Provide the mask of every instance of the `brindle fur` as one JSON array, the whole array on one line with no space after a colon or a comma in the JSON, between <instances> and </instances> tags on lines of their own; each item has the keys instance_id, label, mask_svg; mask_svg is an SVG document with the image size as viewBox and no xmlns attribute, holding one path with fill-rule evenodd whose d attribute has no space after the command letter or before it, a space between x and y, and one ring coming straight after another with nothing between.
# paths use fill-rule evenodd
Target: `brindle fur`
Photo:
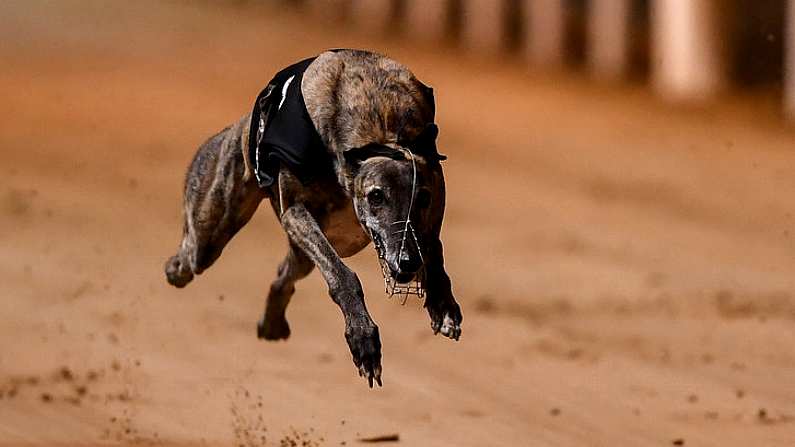
<instances>
[{"instance_id":1,"label":"brindle fur","mask_svg":"<svg viewBox=\"0 0 795 447\"><path fill-rule=\"evenodd\" d=\"M406 218L411 190L412 166L406 157L388 157L359 148L374 143L405 155L407 150L398 143L416 139L434 118L431 91L419 82L408 69L392 60L370 52L348 50L321 54L303 75L302 90L308 112L334 162L334 171L304 183L283 166L276 182L267 192L257 186L247 155L248 130L251 117L247 116L210 139L200 147L188 171L185 188L183 237L177 254L166 263L166 277L171 284L182 288L217 259L226 244L248 221L262 200L268 198L288 237L289 250L269 291L264 314L258 325L258 337L270 340L287 339L291 333L284 314L298 280L305 278L316 265L328 285L330 296L342 311L345 322L345 336L360 375L381 385L381 346L378 328L367 311L361 285L357 275L341 260L359 252L370 243L372 232L385 238L388 265L393 272L400 272L403 265L397 257L398 240L391 238L391 223ZM460 335L461 311L452 294L450 279L445 271L440 233L445 203L444 179L439 161L416 155L418 186L427 195L429 204L414 211L411 217L422 240L422 253L409 253L405 256L424 258L426 271L426 303L433 331L457 340ZM389 206L378 206L368 201L368 193L375 189L382 190Z\"/></svg>"}]
</instances>

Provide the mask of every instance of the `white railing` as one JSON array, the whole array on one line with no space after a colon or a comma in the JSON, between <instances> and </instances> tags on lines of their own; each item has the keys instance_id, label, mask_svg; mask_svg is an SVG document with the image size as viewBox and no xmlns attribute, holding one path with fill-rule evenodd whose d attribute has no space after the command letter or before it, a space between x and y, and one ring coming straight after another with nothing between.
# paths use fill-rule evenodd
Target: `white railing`
<instances>
[{"instance_id":1,"label":"white railing","mask_svg":"<svg viewBox=\"0 0 795 447\"><path fill-rule=\"evenodd\" d=\"M312 9L331 11L346 11L352 24L368 32L378 32L394 25L395 20L407 31L404 37L427 41L449 39L450 23L460 24L456 34L462 51L501 52L510 39L506 38L508 18L521 21L522 35L515 39L521 44L517 54L536 69L557 69L566 67L572 9L584 10L585 59L582 65L598 81L614 81L625 79L632 69L632 51L645 45L649 85L664 99L674 101L704 101L716 97L733 86L731 45L737 41L727 23L744 19L736 14L732 16L733 6L744 0L359 0L300 0L299 4ZM778 3L785 12L784 29L771 39L784 39L781 69L783 110L789 118L795 120L795 30L795 0L765 0ZM639 4L645 15L643 36L637 36Z\"/></svg>"}]
</instances>

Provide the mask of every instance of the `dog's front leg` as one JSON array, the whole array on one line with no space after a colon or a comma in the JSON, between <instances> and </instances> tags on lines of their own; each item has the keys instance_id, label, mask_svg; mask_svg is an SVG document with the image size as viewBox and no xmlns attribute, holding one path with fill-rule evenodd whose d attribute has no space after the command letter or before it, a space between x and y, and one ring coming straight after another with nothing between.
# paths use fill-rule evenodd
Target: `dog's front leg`
<instances>
[{"instance_id":1,"label":"dog's front leg","mask_svg":"<svg viewBox=\"0 0 795 447\"><path fill-rule=\"evenodd\" d=\"M426 281L426 290L427 294L425 305L431 320L431 326L435 334L439 333L453 340L458 340L461 334L461 324L463 319L459 305L454 298L450 279L444 268L443 248L440 240L436 239L429 246L429 257L426 269L427 276Z\"/></svg>"},{"instance_id":2,"label":"dog's front leg","mask_svg":"<svg viewBox=\"0 0 795 447\"><path fill-rule=\"evenodd\" d=\"M356 274L344 264L326 237L315 219L303 204L292 204L282 215L281 220L289 238L314 262L328 284L330 296L340 308L345 318L345 336L360 376L366 377L371 388L374 381L381 386L381 346L378 328L371 318L366 308L361 284Z\"/></svg>"}]
</instances>

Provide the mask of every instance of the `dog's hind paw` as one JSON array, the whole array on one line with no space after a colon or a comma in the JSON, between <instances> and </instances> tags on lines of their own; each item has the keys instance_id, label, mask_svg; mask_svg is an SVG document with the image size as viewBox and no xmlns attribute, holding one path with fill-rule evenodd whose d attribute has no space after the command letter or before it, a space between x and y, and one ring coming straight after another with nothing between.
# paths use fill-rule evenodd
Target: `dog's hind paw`
<instances>
[{"instance_id":1,"label":"dog's hind paw","mask_svg":"<svg viewBox=\"0 0 795 447\"><path fill-rule=\"evenodd\" d=\"M273 341L277 340L288 339L291 333L289 325L285 318L277 319L273 319L269 321L264 318L257 323L257 335L259 339L263 339Z\"/></svg>"},{"instance_id":2,"label":"dog's hind paw","mask_svg":"<svg viewBox=\"0 0 795 447\"><path fill-rule=\"evenodd\" d=\"M178 256L172 256L166 263L165 268L165 272L167 280L170 284L178 288L183 288L195 277L189 266L183 264Z\"/></svg>"}]
</instances>

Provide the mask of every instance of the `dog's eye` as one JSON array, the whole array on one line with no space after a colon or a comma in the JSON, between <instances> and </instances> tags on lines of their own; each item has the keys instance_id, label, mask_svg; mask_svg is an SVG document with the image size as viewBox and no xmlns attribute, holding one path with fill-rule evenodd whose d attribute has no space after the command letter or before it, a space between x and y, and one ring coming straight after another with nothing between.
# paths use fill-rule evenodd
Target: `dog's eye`
<instances>
[{"instance_id":1,"label":"dog's eye","mask_svg":"<svg viewBox=\"0 0 795 447\"><path fill-rule=\"evenodd\" d=\"M383 204L385 200L385 197L383 191L379 189L372 189L367 195L367 201L370 206L379 206Z\"/></svg>"},{"instance_id":2,"label":"dog's eye","mask_svg":"<svg viewBox=\"0 0 795 447\"><path fill-rule=\"evenodd\" d=\"M423 190L418 191L415 199L417 207L423 209L429 207L431 202L431 193L427 190L423 189Z\"/></svg>"}]
</instances>

